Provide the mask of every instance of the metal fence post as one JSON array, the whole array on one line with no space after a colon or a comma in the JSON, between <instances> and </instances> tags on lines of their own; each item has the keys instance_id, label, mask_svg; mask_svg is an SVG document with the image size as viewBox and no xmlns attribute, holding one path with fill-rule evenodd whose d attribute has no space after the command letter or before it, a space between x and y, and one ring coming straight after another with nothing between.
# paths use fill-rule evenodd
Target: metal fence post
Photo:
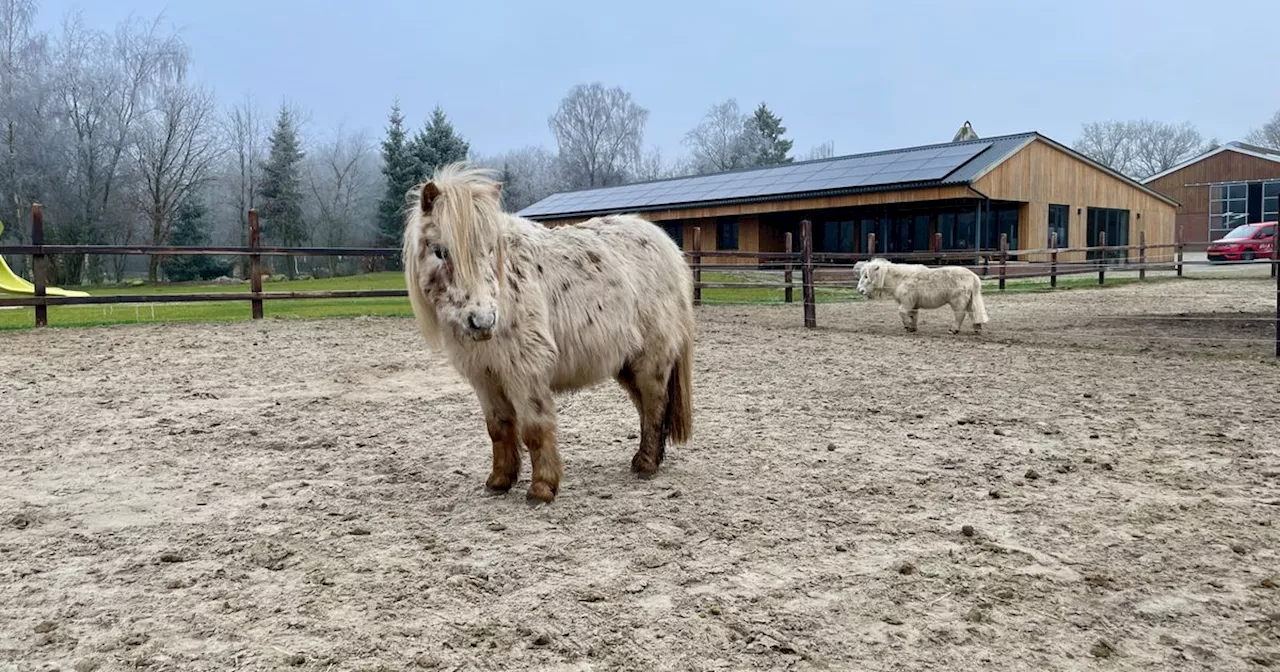
<instances>
[{"instance_id":1,"label":"metal fence post","mask_svg":"<svg viewBox=\"0 0 1280 672\"><path fill-rule=\"evenodd\" d=\"M1050 246L1051 250L1050 269L1050 288L1056 288L1057 284L1058 250L1059 241L1058 238L1058 233L1055 231L1050 233Z\"/></svg>"},{"instance_id":2,"label":"metal fence post","mask_svg":"<svg viewBox=\"0 0 1280 672\"><path fill-rule=\"evenodd\" d=\"M1099 232L1098 246L1103 249L1099 249L1099 255L1098 284L1102 286L1105 282L1105 271L1107 263L1106 234L1105 230Z\"/></svg>"}]
</instances>

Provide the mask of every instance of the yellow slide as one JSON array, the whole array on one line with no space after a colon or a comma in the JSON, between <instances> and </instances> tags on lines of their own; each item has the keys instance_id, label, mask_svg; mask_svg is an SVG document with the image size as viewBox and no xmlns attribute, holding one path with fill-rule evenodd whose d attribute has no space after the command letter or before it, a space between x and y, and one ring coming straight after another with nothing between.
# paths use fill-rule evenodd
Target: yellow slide
<instances>
[{"instance_id":1,"label":"yellow slide","mask_svg":"<svg viewBox=\"0 0 1280 672\"><path fill-rule=\"evenodd\" d=\"M2 257L0 257L0 291L21 294L34 294L35 288L33 284L20 277L12 271ZM46 294L50 296L83 297L90 296L85 292L61 289L54 287L46 287ZM3 234L4 224L0 221L0 234Z\"/></svg>"}]
</instances>

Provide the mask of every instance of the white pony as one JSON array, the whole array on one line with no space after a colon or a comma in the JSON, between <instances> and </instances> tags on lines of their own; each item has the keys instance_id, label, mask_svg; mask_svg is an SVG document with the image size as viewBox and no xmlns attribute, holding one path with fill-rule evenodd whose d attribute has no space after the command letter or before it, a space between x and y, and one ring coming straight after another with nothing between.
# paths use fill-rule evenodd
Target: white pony
<instances>
[{"instance_id":1,"label":"white pony","mask_svg":"<svg viewBox=\"0 0 1280 672\"><path fill-rule=\"evenodd\" d=\"M869 299L891 298L897 301L903 325L910 333L917 330L918 309L935 309L947 305L953 309L956 321L951 333L959 333L967 313L971 318L975 333L980 333L988 320L982 295L981 278L970 269L954 266L932 268L919 264L894 263L882 258L875 258L868 262L860 262L858 292Z\"/></svg>"},{"instance_id":2,"label":"white pony","mask_svg":"<svg viewBox=\"0 0 1280 672\"><path fill-rule=\"evenodd\" d=\"M694 332L691 271L680 249L660 227L635 215L612 215L554 229L502 211L499 184L487 171L457 163L442 167L429 180L411 190L403 242L404 271L411 307L425 341L446 354L452 366L469 381L480 401L493 449L492 471L485 484L490 491L505 492L516 483L520 468L520 443L528 449L532 471L529 499L551 503L559 491L562 468L557 446L555 393L587 387L613 377L630 395L640 417L639 447L631 462L632 471L646 477L656 472L664 457L667 438L677 444L688 442L692 431L691 381Z\"/></svg>"}]
</instances>

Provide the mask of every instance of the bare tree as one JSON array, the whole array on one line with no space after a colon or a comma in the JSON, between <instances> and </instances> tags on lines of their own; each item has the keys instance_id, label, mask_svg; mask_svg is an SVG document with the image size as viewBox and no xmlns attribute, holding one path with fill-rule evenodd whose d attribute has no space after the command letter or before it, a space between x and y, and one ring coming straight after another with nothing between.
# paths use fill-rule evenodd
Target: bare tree
<instances>
[{"instance_id":1,"label":"bare tree","mask_svg":"<svg viewBox=\"0 0 1280 672\"><path fill-rule=\"evenodd\" d=\"M306 218L312 224L310 234L313 241L332 247L338 247L351 242L356 228L360 221L368 219L377 195L374 166L374 144L366 133L348 134L340 127L331 142L308 154L306 173L307 187L311 195L315 216ZM330 257L328 261L330 274L336 274L336 258Z\"/></svg>"},{"instance_id":2,"label":"bare tree","mask_svg":"<svg viewBox=\"0 0 1280 672\"><path fill-rule=\"evenodd\" d=\"M668 169L663 160L661 149L655 145L643 153L636 167L635 178L639 181L648 181L660 179L668 176Z\"/></svg>"},{"instance_id":3,"label":"bare tree","mask_svg":"<svg viewBox=\"0 0 1280 672\"><path fill-rule=\"evenodd\" d=\"M811 148L805 160L815 160L835 157L835 147L833 141L829 140L821 144Z\"/></svg>"},{"instance_id":4,"label":"bare tree","mask_svg":"<svg viewBox=\"0 0 1280 672\"><path fill-rule=\"evenodd\" d=\"M35 0L0 0L0 132L4 148L0 155L0 189L5 205L0 207L0 220L8 220L7 234L21 241L25 227L29 183L27 165L33 153L30 146L36 139L29 126L40 66L45 54L45 41L31 31L38 11ZM18 273L26 269L19 263Z\"/></svg>"},{"instance_id":5,"label":"bare tree","mask_svg":"<svg viewBox=\"0 0 1280 672\"><path fill-rule=\"evenodd\" d=\"M1109 168L1138 180L1168 169L1209 148L1215 141L1205 142L1198 130L1189 122L1177 124L1141 119L1141 120L1092 122L1084 124L1081 136L1074 145L1075 150Z\"/></svg>"},{"instance_id":6,"label":"bare tree","mask_svg":"<svg viewBox=\"0 0 1280 672\"><path fill-rule=\"evenodd\" d=\"M189 86L180 78L158 94L154 111L140 120L133 153L141 180L141 197L136 201L139 211L144 213L150 224L150 240L152 245L162 245L168 242L177 208L208 180L214 162L221 156L215 126L216 107L212 93L200 87ZM159 256L149 259L148 279L154 282L158 278Z\"/></svg>"},{"instance_id":7,"label":"bare tree","mask_svg":"<svg viewBox=\"0 0 1280 672\"><path fill-rule=\"evenodd\" d=\"M1103 122L1090 122L1083 125L1081 137L1074 143L1073 148L1093 160L1115 171L1125 174L1131 173L1134 163L1134 134L1132 124L1122 121L1107 121Z\"/></svg>"},{"instance_id":8,"label":"bare tree","mask_svg":"<svg viewBox=\"0 0 1280 672\"><path fill-rule=\"evenodd\" d=\"M504 207L509 211L516 212L556 192L560 187L556 155L541 146L527 146L492 156L477 156L472 159L473 163L496 171L503 183L502 194Z\"/></svg>"},{"instance_id":9,"label":"bare tree","mask_svg":"<svg viewBox=\"0 0 1280 672\"><path fill-rule=\"evenodd\" d=\"M559 108L549 119L549 125L558 142L560 171L566 187L572 189L617 185L626 182L641 154L644 129L649 112L632 101L631 95L618 87L606 88L600 83L576 85L561 102Z\"/></svg>"},{"instance_id":10,"label":"bare tree","mask_svg":"<svg viewBox=\"0 0 1280 672\"><path fill-rule=\"evenodd\" d=\"M735 98L713 105L697 126L686 134L684 141L691 151L693 164L697 173L711 173L738 169L753 165L763 146L763 137L755 130L752 116L741 112Z\"/></svg>"},{"instance_id":11,"label":"bare tree","mask_svg":"<svg viewBox=\"0 0 1280 672\"><path fill-rule=\"evenodd\" d=\"M1265 123L1260 127L1252 130L1246 135L1246 141L1252 144L1273 149L1280 149L1280 111L1277 111L1269 121Z\"/></svg>"},{"instance_id":12,"label":"bare tree","mask_svg":"<svg viewBox=\"0 0 1280 672\"><path fill-rule=\"evenodd\" d=\"M1132 173L1134 177L1141 179L1168 169L1203 151L1205 146L1204 140L1198 130L1189 122L1178 125L1146 120L1130 123L1133 143L1133 156Z\"/></svg>"},{"instance_id":13,"label":"bare tree","mask_svg":"<svg viewBox=\"0 0 1280 672\"><path fill-rule=\"evenodd\" d=\"M264 130L257 108L251 99L247 98L228 113L227 128L230 144L230 191L236 214L240 246L247 246L249 241L248 211L257 207L263 161L265 157L264 146Z\"/></svg>"},{"instance_id":14,"label":"bare tree","mask_svg":"<svg viewBox=\"0 0 1280 672\"><path fill-rule=\"evenodd\" d=\"M71 137L71 181L75 186L75 207L63 220L60 233L67 241L97 243L104 239L103 225L109 211L118 212L120 195L116 189L127 154L135 144L136 123L149 109L154 94L186 72L188 53L176 36L164 36L159 32L160 18L149 25L130 21L120 25L113 35L87 29L77 15L71 15L64 24L57 65L60 76L57 87L63 117ZM82 257L64 256L63 281L78 282L85 271ZM87 269L92 280L100 279L99 259L91 259Z\"/></svg>"}]
</instances>

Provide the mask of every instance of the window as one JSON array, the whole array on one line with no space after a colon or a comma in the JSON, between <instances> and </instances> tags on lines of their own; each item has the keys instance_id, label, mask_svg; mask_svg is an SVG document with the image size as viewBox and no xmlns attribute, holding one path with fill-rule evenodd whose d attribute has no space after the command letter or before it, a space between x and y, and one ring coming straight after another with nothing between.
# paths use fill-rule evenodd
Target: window
<instances>
[{"instance_id":1,"label":"window","mask_svg":"<svg viewBox=\"0 0 1280 672\"><path fill-rule=\"evenodd\" d=\"M1019 221L1019 213L1018 206L996 206L984 210L981 234L983 249L998 251L1000 247L1001 234L1007 235L1008 249L1013 250L1018 249Z\"/></svg>"},{"instance_id":2,"label":"window","mask_svg":"<svg viewBox=\"0 0 1280 672\"><path fill-rule=\"evenodd\" d=\"M1235 227L1248 221L1248 186L1244 183L1234 183L1210 186L1210 239L1217 239ZM1265 210L1265 187L1263 201Z\"/></svg>"},{"instance_id":3,"label":"window","mask_svg":"<svg viewBox=\"0 0 1280 672\"><path fill-rule=\"evenodd\" d=\"M1262 190L1262 218L1260 221L1270 222L1280 220L1280 181L1271 181L1263 183Z\"/></svg>"},{"instance_id":4,"label":"window","mask_svg":"<svg viewBox=\"0 0 1280 672\"><path fill-rule=\"evenodd\" d=\"M737 250L739 245L738 240L738 223L736 219L719 220L717 227L716 244L716 250Z\"/></svg>"},{"instance_id":5,"label":"window","mask_svg":"<svg viewBox=\"0 0 1280 672\"><path fill-rule=\"evenodd\" d=\"M1260 240L1272 237L1276 235L1276 228L1275 224L1270 226L1262 227L1255 238Z\"/></svg>"},{"instance_id":6,"label":"window","mask_svg":"<svg viewBox=\"0 0 1280 672\"><path fill-rule=\"evenodd\" d=\"M668 235L679 246L683 249L683 225L679 223L673 223L667 222L660 225Z\"/></svg>"},{"instance_id":7,"label":"window","mask_svg":"<svg viewBox=\"0 0 1280 672\"><path fill-rule=\"evenodd\" d=\"M927 251L932 249L932 237L930 229L930 219L929 215L921 214L916 214L913 219L912 242L914 251Z\"/></svg>"},{"instance_id":8,"label":"window","mask_svg":"<svg viewBox=\"0 0 1280 672\"><path fill-rule=\"evenodd\" d=\"M1048 208L1048 246L1052 247L1054 243L1054 234L1057 234L1056 243L1058 248L1065 248L1070 247L1069 240L1069 218L1070 214L1068 205L1050 204Z\"/></svg>"},{"instance_id":9,"label":"window","mask_svg":"<svg viewBox=\"0 0 1280 672\"><path fill-rule=\"evenodd\" d=\"M1098 208L1089 208L1087 215L1088 222L1087 229L1088 238L1086 242L1089 247L1100 246L1101 234L1105 232L1105 246L1129 246L1129 210ZM1104 259L1115 261L1126 261L1128 256L1127 250L1109 250L1104 253L1100 251L1091 251L1086 254L1089 260Z\"/></svg>"},{"instance_id":10,"label":"window","mask_svg":"<svg viewBox=\"0 0 1280 672\"><path fill-rule=\"evenodd\" d=\"M856 221L831 221L823 222L817 243L816 251L834 253L850 253L855 251L856 241Z\"/></svg>"}]
</instances>

